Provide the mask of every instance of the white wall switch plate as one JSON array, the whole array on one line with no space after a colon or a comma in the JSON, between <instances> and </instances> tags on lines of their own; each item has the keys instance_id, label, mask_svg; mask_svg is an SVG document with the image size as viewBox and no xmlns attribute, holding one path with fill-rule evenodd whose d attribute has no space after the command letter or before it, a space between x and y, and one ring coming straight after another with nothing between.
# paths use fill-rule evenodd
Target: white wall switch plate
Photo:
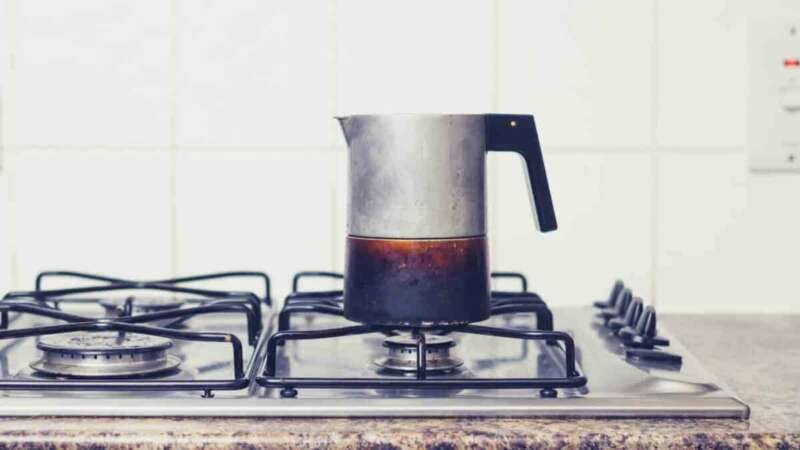
<instances>
[{"instance_id":1,"label":"white wall switch plate","mask_svg":"<svg viewBox=\"0 0 800 450\"><path fill-rule=\"evenodd\" d=\"M800 13L796 16L773 20L755 20L750 26L749 53L750 57L748 141L749 153L749 168L754 171L800 171Z\"/></svg>"}]
</instances>

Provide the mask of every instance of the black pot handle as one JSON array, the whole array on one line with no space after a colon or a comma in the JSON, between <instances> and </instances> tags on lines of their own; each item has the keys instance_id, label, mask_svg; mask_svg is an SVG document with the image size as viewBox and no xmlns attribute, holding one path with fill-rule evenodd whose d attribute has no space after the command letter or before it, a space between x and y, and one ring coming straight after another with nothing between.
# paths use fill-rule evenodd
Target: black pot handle
<instances>
[{"instance_id":1,"label":"black pot handle","mask_svg":"<svg viewBox=\"0 0 800 450\"><path fill-rule=\"evenodd\" d=\"M534 218L540 231L547 232L557 229L557 224L542 154L533 116L527 115L486 114L485 119L485 129L486 149L490 151L510 151L519 153L524 158L528 173L529 191L533 209L535 211Z\"/></svg>"}]
</instances>

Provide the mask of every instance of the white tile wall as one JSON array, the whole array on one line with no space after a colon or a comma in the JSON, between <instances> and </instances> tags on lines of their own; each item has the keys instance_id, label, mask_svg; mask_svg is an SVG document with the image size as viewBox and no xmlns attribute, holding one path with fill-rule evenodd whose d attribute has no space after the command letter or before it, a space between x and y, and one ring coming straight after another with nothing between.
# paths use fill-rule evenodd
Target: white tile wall
<instances>
[{"instance_id":1,"label":"white tile wall","mask_svg":"<svg viewBox=\"0 0 800 450\"><path fill-rule=\"evenodd\" d=\"M521 270L528 274L536 290L559 305L579 305L606 292L616 278L621 277L645 298L650 299L652 243L652 197L649 187L652 176L651 156L647 153L598 154L587 152L578 154L547 154L546 161L559 227L555 233L542 234L535 228L521 159L511 154L493 155L499 166L497 205L491 235L496 257L493 265L496 270Z\"/></svg>"},{"instance_id":2,"label":"white tile wall","mask_svg":"<svg viewBox=\"0 0 800 450\"><path fill-rule=\"evenodd\" d=\"M335 47L329 19L333 5L331 1L303 0L299 1L285 0L265 2L256 0L239 0L230 2L178 0L177 8L177 141L180 146L223 147L270 147L325 146L330 145L335 124L333 118L333 91L335 84L333 57Z\"/></svg>"},{"instance_id":3,"label":"white tile wall","mask_svg":"<svg viewBox=\"0 0 800 450\"><path fill-rule=\"evenodd\" d=\"M16 90L14 144L20 146L56 147L71 146L165 146L169 144L170 115L169 101L169 3L156 0L133 1L121 0L85 0L77 3L54 0L27 0L16 3L17 44L14 69Z\"/></svg>"},{"instance_id":4,"label":"white tile wall","mask_svg":"<svg viewBox=\"0 0 800 450\"><path fill-rule=\"evenodd\" d=\"M800 274L800 210L797 206L797 195L800 191L800 178L790 175L752 176L747 173L746 156L738 153L729 155L699 154L666 154L661 156L659 178L660 214L658 272L658 297L663 309L673 311L708 311L727 312L768 310L800 312L800 296L797 292L797 281Z\"/></svg>"},{"instance_id":5,"label":"white tile wall","mask_svg":"<svg viewBox=\"0 0 800 450\"><path fill-rule=\"evenodd\" d=\"M8 12L9 6L8 0L0 0L0 290L6 290L11 287L12 271L12 251L10 217L10 183L8 177L3 171L3 167L6 163L5 148L5 135L3 131L6 126L5 121L3 95L5 89L9 89L5 83L10 64L9 39L11 33L8 26L10 21Z\"/></svg>"},{"instance_id":6,"label":"white tile wall","mask_svg":"<svg viewBox=\"0 0 800 450\"><path fill-rule=\"evenodd\" d=\"M557 304L582 304L606 293L614 278L623 277L640 295L671 311L799 310L795 289L800 245L798 209L792 203L800 188L795 175L752 175L744 170L745 91L747 19L766 10L735 0L690 1L636 0L537 2L513 0L371 2L367 0L280 1L101 0L0 0L0 82L10 89L0 102L5 114L6 169L0 176L0 289L29 287L36 270L59 267L147 277L226 269L262 269L273 275L276 298L286 293L291 273L301 269L342 269L344 255L346 155L333 113L523 111L537 115L561 228L550 236L534 231L520 164L511 154L490 157L490 226L495 270L526 271L537 290Z\"/></svg>"},{"instance_id":7,"label":"white tile wall","mask_svg":"<svg viewBox=\"0 0 800 450\"><path fill-rule=\"evenodd\" d=\"M368 0L348 0L338 2L337 27L339 37L338 54L338 110L343 113L392 112L420 113L429 112L483 112L491 109L493 91L493 2L486 0L467 2L452 0L432 2L417 0L397 2L376 2Z\"/></svg>"},{"instance_id":8,"label":"white tile wall","mask_svg":"<svg viewBox=\"0 0 800 450\"><path fill-rule=\"evenodd\" d=\"M333 212L333 228L332 239L334 243L332 254L334 263L333 269L339 271L344 271L345 251L345 238L347 231L347 205L348 201L347 197L348 193L348 164L347 152L344 148L335 152L336 164L336 181L334 186L336 199Z\"/></svg>"},{"instance_id":9,"label":"white tile wall","mask_svg":"<svg viewBox=\"0 0 800 450\"><path fill-rule=\"evenodd\" d=\"M21 286L30 287L37 272L43 270L66 269L102 272L112 275L145 278L160 278L171 271L170 216L169 186L170 182L169 159L164 151L133 151L73 150L20 151L15 155L14 172L16 251Z\"/></svg>"},{"instance_id":10,"label":"white tile wall","mask_svg":"<svg viewBox=\"0 0 800 450\"><path fill-rule=\"evenodd\" d=\"M698 2L687 0L671 0L658 2L658 92L656 104L658 108L658 122L656 133L658 143L670 146L744 146L746 139L747 47L747 22L734 2L727 0L709 0Z\"/></svg>"},{"instance_id":11,"label":"white tile wall","mask_svg":"<svg viewBox=\"0 0 800 450\"><path fill-rule=\"evenodd\" d=\"M502 111L534 113L542 130L542 141L552 146L578 146L587 147L648 145L651 139L653 18L653 0L565 1L544 4L525 0L499 1L498 45L499 99L497 106Z\"/></svg>"},{"instance_id":12,"label":"white tile wall","mask_svg":"<svg viewBox=\"0 0 800 450\"><path fill-rule=\"evenodd\" d=\"M27 0L16 2L16 27L17 31L14 68L15 96L15 145L52 148L69 147L114 147L167 146L170 141L170 114L169 76L170 34L169 3L157 0L85 0L78 2L64 2L57 0Z\"/></svg>"},{"instance_id":13,"label":"white tile wall","mask_svg":"<svg viewBox=\"0 0 800 450\"><path fill-rule=\"evenodd\" d=\"M12 282L12 263L13 247L11 238L12 229L10 213L9 188L9 181L7 176L0 172L0 290L7 290L11 288Z\"/></svg>"},{"instance_id":14,"label":"white tile wall","mask_svg":"<svg viewBox=\"0 0 800 450\"><path fill-rule=\"evenodd\" d=\"M11 0L0 0L0 172L4 163L4 158L3 153L5 149L10 141L10 129L13 125L10 114L8 114L10 102L12 97L10 80L12 61L12 55L11 48L15 33L13 8L14 4Z\"/></svg>"},{"instance_id":15,"label":"white tile wall","mask_svg":"<svg viewBox=\"0 0 800 450\"><path fill-rule=\"evenodd\" d=\"M287 150L268 152L251 151L209 152L180 152L177 165L178 268L180 273L188 273L227 270L266 270L274 280L274 291L285 295L288 291L290 278L296 271L328 269L333 265L331 231L335 195L333 185L336 175L335 157L330 151L312 152Z\"/></svg>"},{"instance_id":16,"label":"white tile wall","mask_svg":"<svg viewBox=\"0 0 800 450\"><path fill-rule=\"evenodd\" d=\"M10 5L8 0L0 0L0 64L3 64L0 67L0 95L1 95L6 77L6 73L9 67L10 58L9 49L9 38L11 35L11 31L9 25L10 21L8 11Z\"/></svg>"}]
</instances>

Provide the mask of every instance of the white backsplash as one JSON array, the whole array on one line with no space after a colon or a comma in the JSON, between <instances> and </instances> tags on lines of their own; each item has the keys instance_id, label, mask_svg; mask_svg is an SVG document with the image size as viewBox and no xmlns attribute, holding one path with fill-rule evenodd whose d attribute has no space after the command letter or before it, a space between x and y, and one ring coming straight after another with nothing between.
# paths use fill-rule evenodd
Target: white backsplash
<instances>
[{"instance_id":1,"label":"white backsplash","mask_svg":"<svg viewBox=\"0 0 800 450\"><path fill-rule=\"evenodd\" d=\"M30 288L39 269L72 269L143 278L232 269L264 270L272 275L275 297L287 293L292 272L305 269L342 269L346 178L345 149L333 115L362 112L523 112L536 114L560 226L552 236L535 232L520 162L510 154L490 155L490 222L493 268L526 272L534 288L554 304L584 304L605 294L616 276L625 279L645 301L656 301L660 310L705 312L800 311L796 282L800 275L800 175L748 173L746 166L747 19L756 7L740 0L633 0L545 2L503 0L379 3L365 0L313 1L86 0L78 3L55 0L0 0L0 78L3 118L0 188L0 290Z\"/></svg>"},{"instance_id":2,"label":"white backsplash","mask_svg":"<svg viewBox=\"0 0 800 450\"><path fill-rule=\"evenodd\" d=\"M6 108L16 126L6 142L9 147L67 148L88 149L102 147L128 148L143 147L168 147L171 139L171 88L168 82L171 76L170 43L172 35L169 2L117 0L84 0L74 3L54 0L12 1L3 0L7 7L13 7L12 66L8 89L13 90L14 102Z\"/></svg>"},{"instance_id":3,"label":"white backsplash","mask_svg":"<svg viewBox=\"0 0 800 450\"><path fill-rule=\"evenodd\" d=\"M19 287L30 287L37 272L54 268L95 271L100 267L108 274L128 274L132 277L143 278L162 277L171 270L171 202L169 194L170 178L169 153L164 151L85 150L60 149L56 150L30 150L15 152L6 170L13 175L15 204L9 219L15 222L13 241L16 255L12 263L17 266Z\"/></svg>"},{"instance_id":4,"label":"white backsplash","mask_svg":"<svg viewBox=\"0 0 800 450\"><path fill-rule=\"evenodd\" d=\"M336 178L335 154L329 150L316 151L276 150L272 151L229 151L222 155L215 151L179 151L177 162L177 260L179 273L191 273L252 268L263 270L272 276L275 293L287 293L292 274L301 270L327 269L333 266L333 211L336 205L334 185Z\"/></svg>"},{"instance_id":5,"label":"white backsplash","mask_svg":"<svg viewBox=\"0 0 800 450\"><path fill-rule=\"evenodd\" d=\"M336 124L330 119L334 112L335 70L334 64L335 44L330 17L334 8L332 3L309 0L283 0L275 1L245 0L232 2L218 1L177 0L176 5L176 139L178 147L187 148L201 147L222 150L234 148L266 148L278 150L301 147L328 147L332 145Z\"/></svg>"},{"instance_id":6,"label":"white backsplash","mask_svg":"<svg viewBox=\"0 0 800 450\"><path fill-rule=\"evenodd\" d=\"M603 295L616 276L624 279L643 299L651 298L651 255L653 250L652 223L653 214L651 185L652 175L651 154L637 151L613 154L597 153L553 153L547 157L548 172L559 224L559 230L551 235L538 235L535 230L527 189L520 163L513 155L498 155L497 195L492 243L495 247L494 267L505 271L524 266L533 283L545 298L559 297L560 303L574 305L586 304L587 300Z\"/></svg>"},{"instance_id":7,"label":"white backsplash","mask_svg":"<svg viewBox=\"0 0 800 450\"><path fill-rule=\"evenodd\" d=\"M396 2L377 2L370 0L347 0L338 2L336 25L338 43L337 66L338 95L337 110L342 113L397 112L484 112L492 108L494 51L493 2L483 0L468 2L457 0L431 1L419 0Z\"/></svg>"},{"instance_id":8,"label":"white backsplash","mask_svg":"<svg viewBox=\"0 0 800 450\"><path fill-rule=\"evenodd\" d=\"M497 61L498 78L497 109L505 111L524 111L536 114L543 142L550 146L596 149L604 147L643 147L651 143L653 93L654 1L631 0L581 1L564 1L545 4L523 0L501 1L499 7Z\"/></svg>"},{"instance_id":9,"label":"white backsplash","mask_svg":"<svg viewBox=\"0 0 800 450\"><path fill-rule=\"evenodd\" d=\"M700 2L690 0L658 1L657 56L658 82L655 103L657 107L656 141L659 145L679 147L742 147L746 141L747 59L747 20L741 15L745 12L735 6L741 2L726 0L704 0Z\"/></svg>"}]
</instances>

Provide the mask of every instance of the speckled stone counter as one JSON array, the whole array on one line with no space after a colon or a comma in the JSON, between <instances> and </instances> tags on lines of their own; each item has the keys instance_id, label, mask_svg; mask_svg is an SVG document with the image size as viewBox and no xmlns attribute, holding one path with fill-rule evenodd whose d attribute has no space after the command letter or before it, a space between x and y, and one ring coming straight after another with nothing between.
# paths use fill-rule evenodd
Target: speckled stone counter
<instances>
[{"instance_id":1,"label":"speckled stone counter","mask_svg":"<svg viewBox=\"0 0 800 450\"><path fill-rule=\"evenodd\" d=\"M279 419L83 418L0 418L0 448L230 448L442 448L697 448L769 448L800 449L800 316L765 316L747 318L734 316L673 316L664 318L663 323L715 373L723 378L753 408L750 421L704 419L700 420L510 419Z\"/></svg>"}]
</instances>

